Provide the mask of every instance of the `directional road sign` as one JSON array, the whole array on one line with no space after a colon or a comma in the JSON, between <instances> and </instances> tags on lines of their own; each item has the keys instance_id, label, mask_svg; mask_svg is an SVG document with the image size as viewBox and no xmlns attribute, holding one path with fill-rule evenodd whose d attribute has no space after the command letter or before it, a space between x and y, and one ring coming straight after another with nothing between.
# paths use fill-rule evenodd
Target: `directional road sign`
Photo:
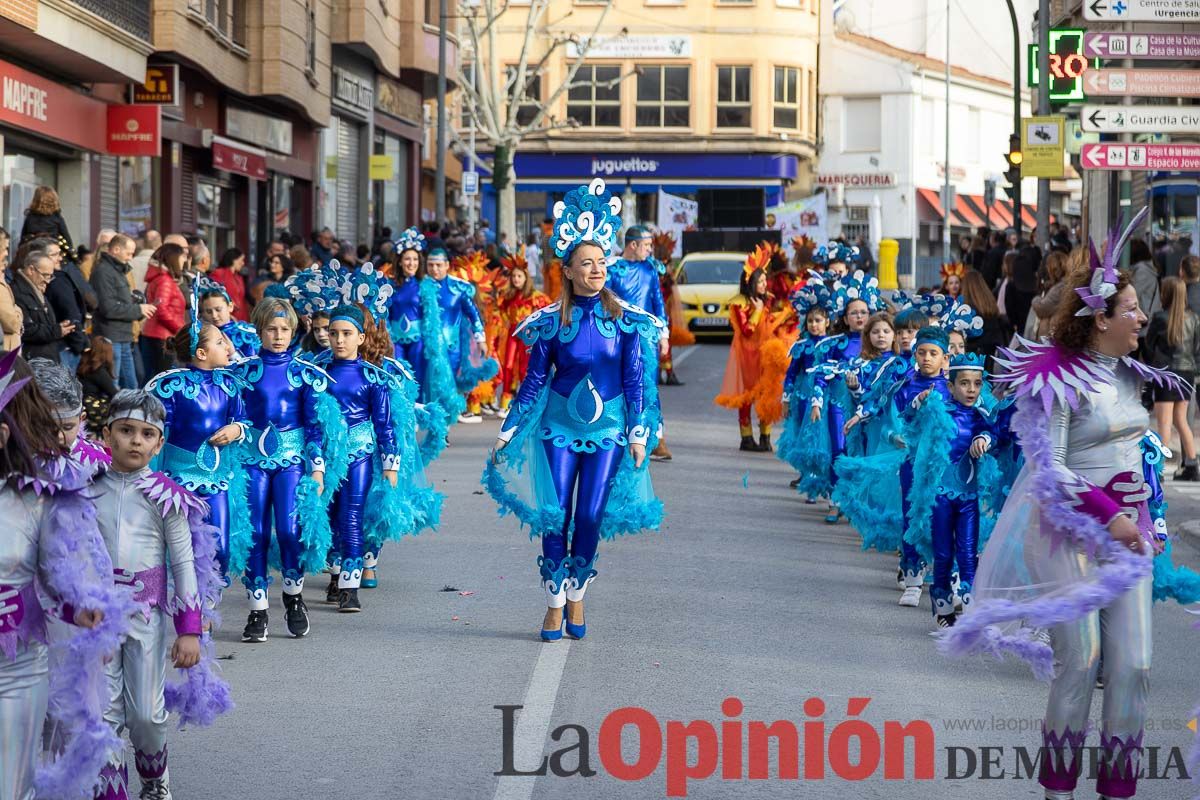
<instances>
[{"instance_id":1,"label":"directional road sign","mask_svg":"<svg viewBox=\"0 0 1200 800\"><path fill-rule=\"evenodd\" d=\"M1082 145L1081 162L1084 169L1103 170L1165 171L1200 171L1200 144L1149 144L1100 143Z\"/></svg>"},{"instance_id":2,"label":"directional road sign","mask_svg":"<svg viewBox=\"0 0 1200 800\"><path fill-rule=\"evenodd\" d=\"M1084 19L1090 21L1134 21L1172 23L1200 22L1200 0L1083 0Z\"/></svg>"},{"instance_id":3,"label":"directional road sign","mask_svg":"<svg viewBox=\"0 0 1200 800\"><path fill-rule=\"evenodd\" d=\"M1081 124L1084 131L1103 133L1200 133L1200 106L1109 106L1083 105L1080 111Z\"/></svg>"},{"instance_id":4,"label":"directional road sign","mask_svg":"<svg viewBox=\"0 0 1200 800\"><path fill-rule=\"evenodd\" d=\"M1200 33L1130 33L1086 32L1083 39L1084 55L1088 58L1120 58L1181 60L1200 59Z\"/></svg>"},{"instance_id":5,"label":"directional road sign","mask_svg":"<svg viewBox=\"0 0 1200 800\"><path fill-rule=\"evenodd\" d=\"M1180 97L1200 97L1200 70L1116 69L1088 69L1083 75L1084 92L1088 97L1103 96Z\"/></svg>"}]
</instances>

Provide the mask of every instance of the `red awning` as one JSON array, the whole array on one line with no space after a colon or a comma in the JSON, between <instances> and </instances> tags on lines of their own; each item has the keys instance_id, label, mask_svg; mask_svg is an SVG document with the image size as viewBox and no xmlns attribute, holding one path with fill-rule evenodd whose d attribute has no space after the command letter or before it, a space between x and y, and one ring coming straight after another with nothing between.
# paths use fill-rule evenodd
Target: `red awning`
<instances>
[{"instance_id":1,"label":"red awning","mask_svg":"<svg viewBox=\"0 0 1200 800\"><path fill-rule=\"evenodd\" d=\"M928 205L932 211L931 216L939 220L944 218L944 212L941 205L939 193L929 189L917 188L918 197ZM926 221L933 221L931 218Z\"/></svg>"},{"instance_id":2,"label":"red awning","mask_svg":"<svg viewBox=\"0 0 1200 800\"><path fill-rule=\"evenodd\" d=\"M215 169L243 175L252 179L265 181L267 176L266 153L260 149L218 136L212 136L212 162Z\"/></svg>"},{"instance_id":3,"label":"red awning","mask_svg":"<svg viewBox=\"0 0 1200 800\"><path fill-rule=\"evenodd\" d=\"M952 222L952 227L968 227L973 230L988 224L988 211L981 195L956 194ZM932 189L917 188L918 196L924 207L920 216L921 221L928 224L940 224L944 218L940 192ZM1002 229L1013 227L1013 205L1011 201L998 199L991 207L990 220L992 229ZM1036 225L1036 205L1023 204L1021 218L1024 230L1031 230ZM1052 214L1049 221L1056 221L1056 217Z\"/></svg>"},{"instance_id":4,"label":"red awning","mask_svg":"<svg viewBox=\"0 0 1200 800\"><path fill-rule=\"evenodd\" d=\"M1008 209L998 202L994 203L989 210L984 201L982 195L966 195L965 197L977 211L977 215L982 220L981 224L986 225L990 228L1007 228L1012 226L1012 216Z\"/></svg>"},{"instance_id":5,"label":"red awning","mask_svg":"<svg viewBox=\"0 0 1200 800\"><path fill-rule=\"evenodd\" d=\"M927 213L922 215L922 221L928 223L939 224L944 221L944 213L939 192L930 189L918 188L918 196L928 206ZM961 201L956 198L955 206L952 210L953 214L951 221L951 227L974 227L980 224L969 211L960 205Z\"/></svg>"},{"instance_id":6,"label":"red awning","mask_svg":"<svg viewBox=\"0 0 1200 800\"><path fill-rule=\"evenodd\" d=\"M976 229L985 224L984 220L979 217L967 201L966 196L957 194L955 196L955 214L967 225L974 229Z\"/></svg>"}]
</instances>

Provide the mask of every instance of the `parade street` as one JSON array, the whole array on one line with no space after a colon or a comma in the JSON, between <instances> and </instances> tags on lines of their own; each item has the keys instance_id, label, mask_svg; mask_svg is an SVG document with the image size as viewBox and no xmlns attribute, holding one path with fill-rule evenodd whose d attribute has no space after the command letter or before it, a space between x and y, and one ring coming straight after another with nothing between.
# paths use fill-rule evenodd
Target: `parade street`
<instances>
[{"instance_id":1,"label":"parade street","mask_svg":"<svg viewBox=\"0 0 1200 800\"><path fill-rule=\"evenodd\" d=\"M721 731L725 698L741 700L742 743L753 722L791 721L801 733L800 780L781 780L773 744L767 780L748 780L749 757L724 781L721 764L740 748L723 748L711 777L685 783L688 797L944 797L955 791L976 799L1041 797L1035 780L1013 781L1020 746L1036 754L1046 692L1021 665L947 661L935 651L927 594L919 610L898 607L894 556L862 552L848 526L823 525L824 505L808 506L788 487L789 469L771 455L738 452L735 415L710 403L728 352L726 345L700 345L677 359L686 387L664 389L663 402L674 461L653 467L654 483L668 510L663 531L602 544L598 578L589 593L587 639L543 644L536 638L545 605L535 566L538 547L508 519L500 520L478 485L483 459L497 432L496 421L454 427L449 450L429 471L448 502L440 530L383 551L380 588L362 593L364 613L340 616L324 602L324 575L311 578L306 592L313 630L305 640L288 639L280 611L272 610L270 639L257 645L237 641L245 604L240 587L226 592L216 647L238 707L211 728L172 734L172 786L176 797L307 798L655 798L667 796L668 722L702 720ZM1142 781L1139 798L1181 798L1192 788L1178 778L1195 698L1194 619L1174 603L1155 606L1155 657L1146 747L1158 748L1156 770L1170 778ZM883 760L860 785L836 776L831 742L820 780L803 777L821 761L803 745L814 720L824 719L824 741L847 716L847 698L870 698L853 711L883 738L884 721L928 721L936 741L932 780L913 780L913 743L904 757L904 781L884 781ZM638 706L656 718L663 738L636 751L635 725L625 728L624 764L658 765L638 782L621 782L601 760L601 724L612 711ZM585 729L589 777L503 777L505 718L495 706L523 706L509 732L516 770L533 770L544 755L579 744L580 728L549 734L565 724ZM1171 522L1194 517L1187 500L1169 488ZM1200 565L1194 541L1182 536L1175 544L1177 562ZM561 757L560 771L578 771L578 747ZM805 713L810 697L824 701L825 714Z\"/></svg>"}]
</instances>

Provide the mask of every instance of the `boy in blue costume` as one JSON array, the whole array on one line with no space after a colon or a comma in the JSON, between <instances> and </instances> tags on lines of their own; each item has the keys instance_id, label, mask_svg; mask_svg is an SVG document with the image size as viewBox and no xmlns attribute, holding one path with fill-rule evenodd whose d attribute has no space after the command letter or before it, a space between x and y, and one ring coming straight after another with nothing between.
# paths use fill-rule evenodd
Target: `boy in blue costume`
<instances>
[{"instance_id":1,"label":"boy in blue costume","mask_svg":"<svg viewBox=\"0 0 1200 800\"><path fill-rule=\"evenodd\" d=\"M449 266L449 254L441 247L434 247L428 252L426 262L427 280L436 292L441 324L441 343L446 351L450 372L460 399L458 404L451 403L436 390L427 396L427 400L439 402L444 408L465 407L462 398L482 380L487 380L496 374L499 366L493 359L487 359L487 342L482 319L474 300L476 289L471 283L448 274ZM473 424L483 421L481 416L462 410L456 418L458 422ZM432 346L427 336L426 348ZM433 381L434 377L427 374L427 379Z\"/></svg>"},{"instance_id":2,"label":"boy in blue costume","mask_svg":"<svg viewBox=\"0 0 1200 800\"><path fill-rule=\"evenodd\" d=\"M914 453L909 461L914 483L910 484L905 540L933 564L932 609L939 628L952 627L956 618L955 592L951 582L956 562L959 576L958 596L964 607L969 605L976 566L980 519L978 463L994 442L993 427L977 404L985 377L983 357L972 353L952 357L949 369L950 403L943 402L941 394L927 388L912 403L916 410L908 430Z\"/></svg>"}]
</instances>

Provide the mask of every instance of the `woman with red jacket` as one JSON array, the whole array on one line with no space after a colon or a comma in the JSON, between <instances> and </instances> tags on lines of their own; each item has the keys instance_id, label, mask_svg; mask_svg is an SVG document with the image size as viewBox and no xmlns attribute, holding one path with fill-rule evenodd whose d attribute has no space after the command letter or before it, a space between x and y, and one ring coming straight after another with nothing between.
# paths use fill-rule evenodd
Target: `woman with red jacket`
<instances>
[{"instance_id":1,"label":"woman with red jacket","mask_svg":"<svg viewBox=\"0 0 1200 800\"><path fill-rule=\"evenodd\" d=\"M151 255L146 275L146 302L157 306L157 312L143 324L140 339L140 346L143 362L148 376L160 373L172 367L175 361L167 345L187 321L187 303L179 284L182 279L187 252L182 246L175 244L164 244Z\"/></svg>"}]
</instances>

